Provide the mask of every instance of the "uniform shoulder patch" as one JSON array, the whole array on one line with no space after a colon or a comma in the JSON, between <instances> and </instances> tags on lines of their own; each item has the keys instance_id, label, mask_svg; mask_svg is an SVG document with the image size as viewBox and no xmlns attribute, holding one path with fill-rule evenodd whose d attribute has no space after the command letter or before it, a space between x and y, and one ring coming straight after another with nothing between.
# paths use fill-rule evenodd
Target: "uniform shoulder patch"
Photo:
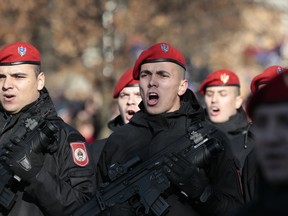
<instances>
[{"instance_id":1,"label":"uniform shoulder patch","mask_svg":"<svg viewBox=\"0 0 288 216\"><path fill-rule=\"evenodd\" d=\"M71 142L70 145L72 149L72 154L74 163L77 165L82 167L86 166L89 162L89 158L87 152L86 147L84 142Z\"/></svg>"}]
</instances>

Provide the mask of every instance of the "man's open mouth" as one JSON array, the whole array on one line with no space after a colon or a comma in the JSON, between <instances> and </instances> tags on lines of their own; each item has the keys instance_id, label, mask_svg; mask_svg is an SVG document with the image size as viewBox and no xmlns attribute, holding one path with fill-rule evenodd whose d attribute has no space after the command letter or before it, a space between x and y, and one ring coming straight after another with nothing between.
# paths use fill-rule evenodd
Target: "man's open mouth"
<instances>
[{"instance_id":1,"label":"man's open mouth","mask_svg":"<svg viewBox=\"0 0 288 216\"><path fill-rule=\"evenodd\" d=\"M128 110L127 113L129 115L134 115L136 112L133 110Z\"/></svg>"},{"instance_id":2,"label":"man's open mouth","mask_svg":"<svg viewBox=\"0 0 288 216\"><path fill-rule=\"evenodd\" d=\"M210 109L210 113L213 115L217 115L220 111L221 110L217 107L213 107Z\"/></svg>"},{"instance_id":3,"label":"man's open mouth","mask_svg":"<svg viewBox=\"0 0 288 216\"><path fill-rule=\"evenodd\" d=\"M147 101L148 105L152 106L158 103L159 99L159 95L157 93L153 92L152 92L148 94L148 103Z\"/></svg>"},{"instance_id":4,"label":"man's open mouth","mask_svg":"<svg viewBox=\"0 0 288 216\"><path fill-rule=\"evenodd\" d=\"M3 96L6 101L7 101L11 100L14 96L15 95L9 94L4 94Z\"/></svg>"}]
</instances>

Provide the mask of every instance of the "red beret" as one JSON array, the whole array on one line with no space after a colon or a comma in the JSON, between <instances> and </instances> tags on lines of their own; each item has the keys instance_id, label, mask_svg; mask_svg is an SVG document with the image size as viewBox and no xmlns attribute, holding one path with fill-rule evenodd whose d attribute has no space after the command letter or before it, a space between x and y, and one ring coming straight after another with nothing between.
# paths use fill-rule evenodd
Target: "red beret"
<instances>
[{"instance_id":1,"label":"red beret","mask_svg":"<svg viewBox=\"0 0 288 216\"><path fill-rule=\"evenodd\" d=\"M255 94L252 94L248 97L246 105L246 110L248 115L252 120L255 108L261 104L266 104L280 102L288 102L288 73L280 73L270 80L269 83L262 88L255 92Z\"/></svg>"},{"instance_id":2,"label":"red beret","mask_svg":"<svg viewBox=\"0 0 288 216\"><path fill-rule=\"evenodd\" d=\"M119 79L114 89L113 98L118 98L119 94L125 87L134 86L138 86L139 82L138 80L134 80L132 75L133 71L133 68L130 68L123 74L122 75Z\"/></svg>"},{"instance_id":3,"label":"red beret","mask_svg":"<svg viewBox=\"0 0 288 216\"><path fill-rule=\"evenodd\" d=\"M0 51L0 66L9 65L30 64L40 65L41 59L39 51L32 45L25 42L16 42L3 47Z\"/></svg>"},{"instance_id":4,"label":"red beret","mask_svg":"<svg viewBox=\"0 0 288 216\"><path fill-rule=\"evenodd\" d=\"M185 59L182 53L167 43L158 43L143 51L138 58L135 63L133 70L133 75L134 79L139 79L140 68L142 64L148 63L163 62L172 62L177 64L184 68L186 71L186 64Z\"/></svg>"},{"instance_id":5,"label":"red beret","mask_svg":"<svg viewBox=\"0 0 288 216\"><path fill-rule=\"evenodd\" d=\"M238 76L233 72L227 69L221 69L219 70L218 70L209 74L206 78L201 84L199 88L199 92L204 95L205 93L206 88L210 86L235 86L240 87L240 84Z\"/></svg>"},{"instance_id":6,"label":"red beret","mask_svg":"<svg viewBox=\"0 0 288 216\"><path fill-rule=\"evenodd\" d=\"M251 82L250 87L252 93L255 94L257 90L259 85L268 83L269 81L280 73L287 71L288 71L288 69L277 65L275 65L267 68L260 74L259 74L253 78Z\"/></svg>"}]
</instances>

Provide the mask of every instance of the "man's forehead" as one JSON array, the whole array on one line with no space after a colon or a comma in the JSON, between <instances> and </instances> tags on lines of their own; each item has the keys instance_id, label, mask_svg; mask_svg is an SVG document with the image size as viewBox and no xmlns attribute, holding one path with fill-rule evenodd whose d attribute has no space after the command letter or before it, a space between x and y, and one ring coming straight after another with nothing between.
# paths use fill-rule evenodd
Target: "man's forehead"
<instances>
[{"instance_id":1,"label":"man's forehead","mask_svg":"<svg viewBox=\"0 0 288 216\"><path fill-rule=\"evenodd\" d=\"M35 69L35 65L27 64L21 64L21 65L5 66L0 66L0 71L1 73L8 72L16 72L14 73L21 72L30 72L28 71L33 70Z\"/></svg>"},{"instance_id":2,"label":"man's forehead","mask_svg":"<svg viewBox=\"0 0 288 216\"><path fill-rule=\"evenodd\" d=\"M138 93L140 90L139 91L139 86L130 86L123 88L121 92L119 93L136 93L134 92Z\"/></svg>"},{"instance_id":3,"label":"man's forehead","mask_svg":"<svg viewBox=\"0 0 288 216\"><path fill-rule=\"evenodd\" d=\"M171 62L155 62L151 63L146 63L141 65L141 71L145 70L154 71L163 71L168 70L172 68L181 67L176 64Z\"/></svg>"},{"instance_id":4,"label":"man's forehead","mask_svg":"<svg viewBox=\"0 0 288 216\"><path fill-rule=\"evenodd\" d=\"M233 86L210 86L206 88L206 92L214 92L229 91L234 90L239 87Z\"/></svg>"}]
</instances>

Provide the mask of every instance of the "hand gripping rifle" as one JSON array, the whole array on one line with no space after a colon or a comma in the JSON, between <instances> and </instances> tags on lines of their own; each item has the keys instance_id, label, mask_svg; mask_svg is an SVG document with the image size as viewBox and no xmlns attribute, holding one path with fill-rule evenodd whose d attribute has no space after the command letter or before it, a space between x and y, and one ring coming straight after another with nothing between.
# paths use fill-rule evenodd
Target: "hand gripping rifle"
<instances>
[{"instance_id":1,"label":"hand gripping rifle","mask_svg":"<svg viewBox=\"0 0 288 216\"><path fill-rule=\"evenodd\" d=\"M45 118L49 112L48 110L38 121L36 118L30 117L25 118L24 122L17 128L10 139L10 143L11 142L16 145L31 145L33 142L33 152L44 152L49 144L54 142L55 138L54 135L59 129L51 122L45 120ZM16 200L16 194L9 189L9 185L13 178L19 181L22 179L15 175L14 176L6 164L0 164L0 208L3 207L8 210L11 208Z\"/></svg>"},{"instance_id":2,"label":"hand gripping rifle","mask_svg":"<svg viewBox=\"0 0 288 216\"><path fill-rule=\"evenodd\" d=\"M99 215L107 209L114 206L131 200L131 198L137 197L138 201L131 205L138 211L145 211L145 215L152 211L153 215L160 216L164 215L168 210L169 206L161 196L164 191L170 187L170 181L166 175L162 172L162 163L166 154L171 153L176 153L187 159L190 162L195 164L200 167L204 167L211 159L215 155L219 152L224 150L222 144L210 136L216 131L213 129L207 133L203 134L201 123L198 123L197 130L193 130L188 136L183 137L175 143L173 143L160 152L156 154L148 160L138 164L142 160L137 156L123 164L112 164L108 172L111 181L102 187L97 191L95 196L74 213L73 216L86 216ZM191 142L186 142L189 137Z\"/></svg>"}]
</instances>

